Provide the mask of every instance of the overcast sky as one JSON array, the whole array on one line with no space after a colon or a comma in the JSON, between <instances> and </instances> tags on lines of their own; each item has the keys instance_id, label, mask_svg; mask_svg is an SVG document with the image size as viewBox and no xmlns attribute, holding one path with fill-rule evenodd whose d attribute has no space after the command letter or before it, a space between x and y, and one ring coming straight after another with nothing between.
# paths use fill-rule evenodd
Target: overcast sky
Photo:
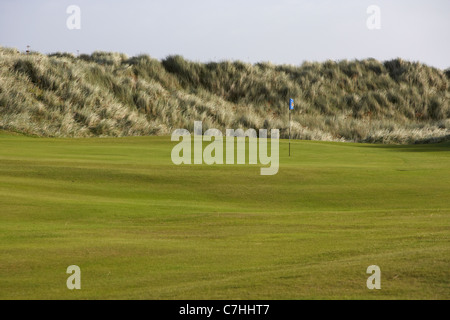
<instances>
[{"instance_id":1,"label":"overcast sky","mask_svg":"<svg viewBox=\"0 0 450 320\"><path fill-rule=\"evenodd\" d=\"M25 50L28 44L32 50L48 53L60 51L76 53L90 53L96 50L124 52L130 56L145 53L160 59L172 54L180 54L189 59L199 61L218 61L226 59L240 60L248 62L270 61L274 63L300 64L304 61L313 61L373 58L384 60L400 57L404 59L423 62L442 69L450 67L450 0L385 0L381 1L369 0L204 0L85 0L0 0L0 45ZM68 29L66 22L70 15L66 11L69 4L80 7L80 29ZM369 5L377 5L380 9L380 29L369 30L367 20L373 15L366 12Z\"/></svg>"}]
</instances>

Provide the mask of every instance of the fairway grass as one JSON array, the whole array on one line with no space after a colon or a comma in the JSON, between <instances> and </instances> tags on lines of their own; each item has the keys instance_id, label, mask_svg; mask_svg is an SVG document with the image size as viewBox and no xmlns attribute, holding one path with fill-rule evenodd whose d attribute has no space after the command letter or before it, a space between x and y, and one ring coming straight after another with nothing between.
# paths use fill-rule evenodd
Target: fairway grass
<instances>
[{"instance_id":1,"label":"fairway grass","mask_svg":"<svg viewBox=\"0 0 450 320\"><path fill-rule=\"evenodd\" d=\"M280 140L280 169L275 176L260 176L260 165L174 165L171 161L171 149L176 144L167 137L64 139L27 137L0 131L0 299L450 299L450 143L402 146L300 141L291 142L292 157L288 157L288 142ZM381 270L381 290L368 290L366 268L377 264ZM81 290L67 290L68 265L78 265L81 269Z\"/></svg>"}]
</instances>

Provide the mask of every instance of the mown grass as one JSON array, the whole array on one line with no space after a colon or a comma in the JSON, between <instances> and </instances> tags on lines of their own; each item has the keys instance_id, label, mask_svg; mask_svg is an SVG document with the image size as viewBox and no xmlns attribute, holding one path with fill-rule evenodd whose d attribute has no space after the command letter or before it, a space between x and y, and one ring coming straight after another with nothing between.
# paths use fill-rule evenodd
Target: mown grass
<instances>
[{"instance_id":1,"label":"mown grass","mask_svg":"<svg viewBox=\"0 0 450 320\"><path fill-rule=\"evenodd\" d=\"M161 61L144 54L131 58L119 53L95 52L91 55L74 56L66 53L42 54L35 52L22 54L13 49L0 47L0 129L50 137L132 136L153 135L169 135L176 128L192 129L194 121L203 121L205 129L217 128L223 131L227 128L281 129L281 137L288 138L288 100L293 97L297 103L292 114L291 132L294 139L334 141L371 142L391 144L407 144L448 140L450 136L450 94L449 73L420 63L396 59L382 62L372 59L348 61L305 62L301 65L276 65L266 62L251 64L238 61L227 61L203 63L189 61L180 56L169 56Z\"/></svg>"},{"instance_id":2,"label":"mown grass","mask_svg":"<svg viewBox=\"0 0 450 320\"><path fill-rule=\"evenodd\" d=\"M170 158L171 148L176 144L167 137L139 137L72 139L36 138L0 132L0 299L338 299L450 299L450 197L450 143L404 146L298 141L291 142L292 157L287 157L287 141L280 141L280 172L274 176L260 176L259 165L173 165ZM82 289L71 291L66 288L66 267L74 264L81 267ZM373 264L381 266L381 290L372 291L366 288L366 268Z\"/></svg>"}]
</instances>

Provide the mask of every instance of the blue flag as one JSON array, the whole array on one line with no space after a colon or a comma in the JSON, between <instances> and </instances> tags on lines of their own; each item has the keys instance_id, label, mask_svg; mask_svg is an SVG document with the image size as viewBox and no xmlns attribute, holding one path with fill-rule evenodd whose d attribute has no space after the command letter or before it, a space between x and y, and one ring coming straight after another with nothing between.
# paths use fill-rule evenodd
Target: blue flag
<instances>
[{"instance_id":1,"label":"blue flag","mask_svg":"<svg viewBox=\"0 0 450 320\"><path fill-rule=\"evenodd\" d=\"M293 110L294 108L294 99L290 99L289 106L289 110Z\"/></svg>"}]
</instances>

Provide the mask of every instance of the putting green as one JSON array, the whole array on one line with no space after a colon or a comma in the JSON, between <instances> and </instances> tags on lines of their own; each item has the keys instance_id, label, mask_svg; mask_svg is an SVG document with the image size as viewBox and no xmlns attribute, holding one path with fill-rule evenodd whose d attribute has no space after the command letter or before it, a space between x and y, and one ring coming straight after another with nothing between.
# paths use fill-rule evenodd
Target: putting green
<instances>
[{"instance_id":1,"label":"putting green","mask_svg":"<svg viewBox=\"0 0 450 320\"><path fill-rule=\"evenodd\" d=\"M292 141L290 159L287 141L280 141L280 169L275 176L260 176L260 165L173 165L170 156L174 143L167 137L60 139L26 137L3 132L0 139L0 299L344 299L450 299L450 142L432 145L395 146L299 141ZM377 264L381 270L381 290L368 290L366 268ZM81 290L67 290L68 265L78 265L81 269Z\"/></svg>"}]
</instances>

